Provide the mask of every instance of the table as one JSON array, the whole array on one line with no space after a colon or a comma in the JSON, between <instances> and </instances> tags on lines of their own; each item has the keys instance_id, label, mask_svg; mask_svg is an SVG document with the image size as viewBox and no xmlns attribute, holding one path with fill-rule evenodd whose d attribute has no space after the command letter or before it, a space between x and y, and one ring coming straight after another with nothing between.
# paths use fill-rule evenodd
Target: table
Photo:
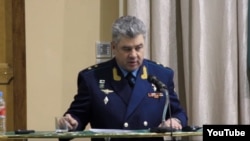
<instances>
[{"instance_id":1,"label":"table","mask_svg":"<svg viewBox=\"0 0 250 141\"><path fill-rule=\"evenodd\" d=\"M34 133L24 134L16 134L13 132L8 132L4 135L0 135L0 139L19 139L38 138L137 138L158 137L162 137L166 136L173 137L195 136L202 136L202 130L199 130L195 132L183 132L179 131L170 133L170 132L163 133L159 133L149 132L149 130L126 130L122 131L118 130L116 131L106 130L98 131L88 130L84 130L86 131L70 132L61 133L57 133L54 131L35 131Z\"/></svg>"}]
</instances>

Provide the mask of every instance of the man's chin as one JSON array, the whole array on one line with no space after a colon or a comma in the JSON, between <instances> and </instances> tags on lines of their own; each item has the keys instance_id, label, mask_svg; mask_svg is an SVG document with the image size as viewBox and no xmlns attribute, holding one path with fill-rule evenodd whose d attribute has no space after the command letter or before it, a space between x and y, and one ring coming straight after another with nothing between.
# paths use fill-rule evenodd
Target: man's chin
<instances>
[{"instance_id":1,"label":"man's chin","mask_svg":"<svg viewBox=\"0 0 250 141\"><path fill-rule=\"evenodd\" d=\"M137 65L133 66L129 66L128 69L129 71L133 71L139 68L139 66Z\"/></svg>"}]
</instances>

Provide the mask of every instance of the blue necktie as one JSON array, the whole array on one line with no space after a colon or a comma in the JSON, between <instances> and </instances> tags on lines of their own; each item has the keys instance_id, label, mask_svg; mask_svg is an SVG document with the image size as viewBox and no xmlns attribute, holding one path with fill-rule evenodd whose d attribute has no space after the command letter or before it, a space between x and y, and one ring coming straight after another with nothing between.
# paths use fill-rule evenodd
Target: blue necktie
<instances>
[{"instance_id":1,"label":"blue necktie","mask_svg":"<svg viewBox=\"0 0 250 141\"><path fill-rule=\"evenodd\" d=\"M127 79L129 84L131 88L133 88L135 83L135 78L131 72L129 72L126 77L126 79Z\"/></svg>"}]
</instances>

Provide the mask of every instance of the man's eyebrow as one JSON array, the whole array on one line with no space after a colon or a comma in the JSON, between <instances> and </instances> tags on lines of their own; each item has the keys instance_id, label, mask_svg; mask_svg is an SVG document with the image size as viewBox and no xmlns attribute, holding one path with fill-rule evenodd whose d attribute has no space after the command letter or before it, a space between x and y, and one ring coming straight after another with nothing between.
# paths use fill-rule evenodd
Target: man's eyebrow
<instances>
[{"instance_id":1,"label":"man's eyebrow","mask_svg":"<svg viewBox=\"0 0 250 141\"><path fill-rule=\"evenodd\" d=\"M126 46L122 46L122 48L132 48L132 46L128 46L124 45Z\"/></svg>"},{"instance_id":2,"label":"man's eyebrow","mask_svg":"<svg viewBox=\"0 0 250 141\"><path fill-rule=\"evenodd\" d=\"M143 46L143 43L139 44L136 46Z\"/></svg>"},{"instance_id":3,"label":"man's eyebrow","mask_svg":"<svg viewBox=\"0 0 250 141\"><path fill-rule=\"evenodd\" d=\"M133 46L129 46L126 45L122 46L122 48L133 48ZM141 44L135 45L134 48L138 47L139 46L143 46L142 42Z\"/></svg>"}]
</instances>

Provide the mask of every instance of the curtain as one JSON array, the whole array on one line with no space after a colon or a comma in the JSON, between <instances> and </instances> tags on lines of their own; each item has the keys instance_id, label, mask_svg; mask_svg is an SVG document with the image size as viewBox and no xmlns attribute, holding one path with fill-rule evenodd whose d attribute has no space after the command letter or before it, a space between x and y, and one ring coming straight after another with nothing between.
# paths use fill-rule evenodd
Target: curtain
<instances>
[{"instance_id":1,"label":"curtain","mask_svg":"<svg viewBox=\"0 0 250 141\"><path fill-rule=\"evenodd\" d=\"M145 22L149 31L146 42L146 57L174 69L175 73L175 82L176 90L183 106L187 111L190 125L197 125L201 126L205 124L250 124L250 98L248 73L249 71L249 60L247 66L247 52L249 55L249 47L247 45L248 38L247 34L248 28L248 0L127 0L127 14L137 16Z\"/></svg>"},{"instance_id":2,"label":"curtain","mask_svg":"<svg viewBox=\"0 0 250 141\"><path fill-rule=\"evenodd\" d=\"M249 6L250 8L250 3L248 3L248 38L247 36L248 41L247 39L248 43L247 56L247 68L248 82L250 82L250 10Z\"/></svg>"}]
</instances>

